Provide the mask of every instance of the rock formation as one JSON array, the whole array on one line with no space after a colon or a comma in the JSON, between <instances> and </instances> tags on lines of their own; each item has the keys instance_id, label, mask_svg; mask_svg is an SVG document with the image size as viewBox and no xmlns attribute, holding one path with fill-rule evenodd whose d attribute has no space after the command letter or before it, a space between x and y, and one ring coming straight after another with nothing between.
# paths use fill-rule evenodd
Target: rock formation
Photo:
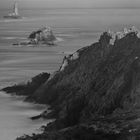
<instances>
[{"instance_id":1,"label":"rock formation","mask_svg":"<svg viewBox=\"0 0 140 140\"><path fill-rule=\"evenodd\" d=\"M39 44L37 43L46 44L53 45L54 43L55 40L56 42L56 38L53 33L50 27L44 27L40 29L31 33L28 38L29 38L29 39L32 45L33 44Z\"/></svg>"},{"instance_id":2,"label":"rock formation","mask_svg":"<svg viewBox=\"0 0 140 140\"><path fill-rule=\"evenodd\" d=\"M49 45L54 45L54 42L58 40L57 39L53 33L52 29L51 28L46 26L47 27L44 27L36 31L33 31L29 36L27 40L27 41L22 42L18 43L17 43L12 44L17 46L18 45L24 46L33 45L37 45L41 44L44 45L42 44Z\"/></svg>"},{"instance_id":3,"label":"rock formation","mask_svg":"<svg viewBox=\"0 0 140 140\"><path fill-rule=\"evenodd\" d=\"M21 96L19 95L24 95L29 97L31 95L43 84L44 84L44 83L48 78L49 80L50 74L48 73L42 73L32 78L31 81L29 81L25 84L13 85L15 86L5 88L4 90L8 93L12 93Z\"/></svg>"},{"instance_id":4,"label":"rock formation","mask_svg":"<svg viewBox=\"0 0 140 140\"><path fill-rule=\"evenodd\" d=\"M27 97L27 101L35 101L39 103L47 104L51 105L52 112L48 114L49 118L56 118L56 120L44 127L44 131L40 134L34 134L31 136L26 135L16 139L19 140L86 140L140 140L140 123L139 119L140 115L140 39L138 36L139 32L134 30L128 31L125 28L125 35L119 37L115 37L114 43L110 44L110 40L112 39L112 35L108 32L103 33L100 37L99 41L89 46L83 48L79 50L75 54L65 58L62 66L67 62L66 66L60 68L51 79L45 78L47 80L42 84L33 92ZM15 87L9 87L2 90L9 92L13 92L18 93L18 95L24 91L24 87L20 92L15 91ZM47 117L47 114L44 115Z\"/></svg>"},{"instance_id":5,"label":"rock formation","mask_svg":"<svg viewBox=\"0 0 140 140\"><path fill-rule=\"evenodd\" d=\"M128 29L127 28L123 28L125 29L121 32L113 32L109 30L108 32L107 32L109 36L111 36L110 44L114 45L115 41L115 40L119 39L118 40L123 38L124 37L128 34L131 33L135 33L139 39L140 37L140 31L134 26L132 26L132 27Z\"/></svg>"}]
</instances>

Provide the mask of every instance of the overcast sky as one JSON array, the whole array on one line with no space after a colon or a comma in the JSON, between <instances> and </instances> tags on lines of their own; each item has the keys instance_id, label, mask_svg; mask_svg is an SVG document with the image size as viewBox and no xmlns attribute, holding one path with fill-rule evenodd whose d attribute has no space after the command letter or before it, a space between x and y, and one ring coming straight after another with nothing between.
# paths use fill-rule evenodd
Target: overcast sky
<instances>
[{"instance_id":1,"label":"overcast sky","mask_svg":"<svg viewBox=\"0 0 140 140\"><path fill-rule=\"evenodd\" d=\"M140 7L140 0L16 0L19 1L20 7L25 8L35 7L39 7L39 8L41 7L45 8L49 7L53 8L52 7L56 8L54 7L83 7L81 8L88 7L92 8L97 7L127 7L125 8L130 7L134 8L136 7ZM0 8L9 8L10 6L15 0L0 0Z\"/></svg>"}]
</instances>

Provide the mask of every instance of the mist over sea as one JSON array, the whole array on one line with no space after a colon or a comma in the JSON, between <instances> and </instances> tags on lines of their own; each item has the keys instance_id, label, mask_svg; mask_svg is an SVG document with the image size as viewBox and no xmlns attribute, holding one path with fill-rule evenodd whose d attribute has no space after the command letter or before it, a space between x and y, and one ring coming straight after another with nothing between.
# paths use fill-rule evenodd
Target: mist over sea
<instances>
[{"instance_id":1,"label":"mist over sea","mask_svg":"<svg viewBox=\"0 0 140 140\"><path fill-rule=\"evenodd\" d=\"M52 73L60 67L62 60L64 56L75 51L80 48L91 44L96 41L101 33L109 29L116 31L121 30L125 27L130 27L133 25L140 29L140 9L35 9L25 10L21 9L20 14L25 18L18 20L12 20L2 19L3 16L8 14L9 11L5 10L0 10L0 88L15 84L16 83L22 83L28 80L32 77L42 72L48 72ZM49 122L46 120L32 121L28 118L35 114L39 114L44 108L44 107L22 102L22 99L17 97L12 97L3 93L0 93L0 140L13 140L18 136L27 133L38 132L35 130L45 122ZM12 46L13 43L15 43L26 40L26 39L31 32L37 29L46 25L52 27L53 32L57 36L58 40L57 45L50 47L41 46L37 47L27 47Z\"/></svg>"}]
</instances>

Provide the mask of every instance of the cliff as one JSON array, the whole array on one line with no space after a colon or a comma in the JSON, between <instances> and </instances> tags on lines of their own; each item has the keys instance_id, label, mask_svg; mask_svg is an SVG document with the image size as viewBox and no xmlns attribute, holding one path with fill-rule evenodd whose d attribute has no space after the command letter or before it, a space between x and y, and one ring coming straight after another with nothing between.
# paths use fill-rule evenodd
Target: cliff
<instances>
[{"instance_id":1,"label":"cliff","mask_svg":"<svg viewBox=\"0 0 140 140\"><path fill-rule=\"evenodd\" d=\"M101 35L98 42L79 50L73 54L64 58L63 63L59 70L42 84L27 97L27 101L34 101L45 104L50 104L53 111L45 117L55 117L57 120L44 127L44 131L42 134L29 136L24 136L17 139L18 140L45 140L43 139L52 140L68 140L66 139L75 140L89 140L93 139L98 140L121 140L140 139L140 123L139 119L140 115L140 54L140 43L139 32L134 29L115 35L109 32L106 32ZM8 92L15 92L13 86L2 90Z\"/></svg>"}]
</instances>

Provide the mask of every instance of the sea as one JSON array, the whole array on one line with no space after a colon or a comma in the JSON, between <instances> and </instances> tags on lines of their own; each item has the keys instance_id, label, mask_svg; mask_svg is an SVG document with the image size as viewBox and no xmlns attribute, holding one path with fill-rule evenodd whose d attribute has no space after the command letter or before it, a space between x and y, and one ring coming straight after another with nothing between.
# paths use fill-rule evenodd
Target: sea
<instances>
[{"instance_id":1,"label":"sea","mask_svg":"<svg viewBox=\"0 0 140 140\"><path fill-rule=\"evenodd\" d=\"M93 43L98 41L100 35L105 31L111 30L116 31L121 31L125 27L129 28L133 25L140 29L140 9L105 9L101 8L91 9L80 8L82 9L70 8L58 8L40 9L34 8L36 9L21 9L20 13L23 18L17 20L3 19L3 16L8 14L9 11L6 9L0 10L0 88L12 85L16 83L24 83L31 79L34 76L42 72L47 72L52 73L57 70L60 66L65 55L68 55L83 47L87 46ZM3 92L0 92L0 140L13 140L17 137L25 134L38 133L42 131L40 129L41 125L48 123L53 120L41 120L33 121L29 119L31 116L36 115L42 112L47 107L45 106L32 104L23 102L24 97L20 97L8 95ZM14 46L11 44L25 41L28 37L31 32L45 26L48 26L52 28L53 32L57 38L57 43L53 46L46 46L42 45L34 46Z\"/></svg>"}]
</instances>

